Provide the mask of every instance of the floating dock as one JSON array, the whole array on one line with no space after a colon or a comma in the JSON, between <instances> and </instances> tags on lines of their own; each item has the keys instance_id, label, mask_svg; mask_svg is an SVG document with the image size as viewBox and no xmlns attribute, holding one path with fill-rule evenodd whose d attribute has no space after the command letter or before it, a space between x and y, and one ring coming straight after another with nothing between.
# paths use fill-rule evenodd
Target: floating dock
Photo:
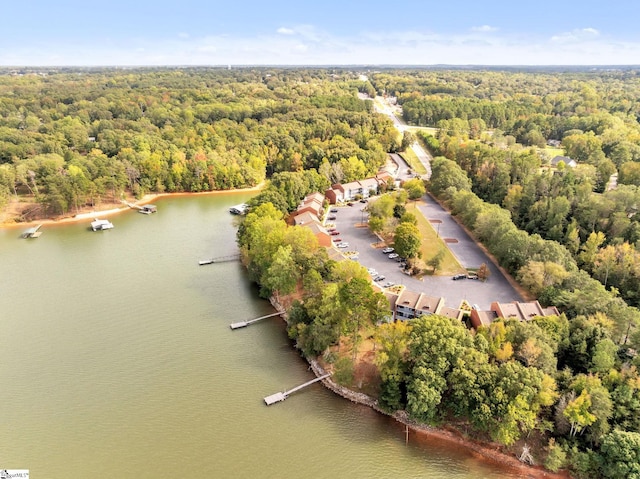
<instances>
[{"instance_id":1,"label":"floating dock","mask_svg":"<svg viewBox=\"0 0 640 479\"><path fill-rule=\"evenodd\" d=\"M199 261L199 265L206 265L216 263L232 261L235 261L240 259L240 253L236 253L236 254L218 257Z\"/></svg>"},{"instance_id":2,"label":"floating dock","mask_svg":"<svg viewBox=\"0 0 640 479\"><path fill-rule=\"evenodd\" d=\"M22 238L27 238L25 239L32 238L37 238L41 236L42 232L38 230L42 227L42 225L38 225L38 226L30 228L21 234Z\"/></svg>"},{"instance_id":3,"label":"floating dock","mask_svg":"<svg viewBox=\"0 0 640 479\"><path fill-rule=\"evenodd\" d=\"M264 398L265 404L269 406L275 403L283 401L291 394L304 388L314 383L328 378L332 374L327 374L316 378L292 389L287 391L279 392Z\"/></svg>"},{"instance_id":4,"label":"floating dock","mask_svg":"<svg viewBox=\"0 0 640 479\"><path fill-rule=\"evenodd\" d=\"M277 312L247 321L244 321L230 324L230 328L233 330L246 327L253 323L257 322L261 320L277 316L284 314L284 312Z\"/></svg>"}]
</instances>

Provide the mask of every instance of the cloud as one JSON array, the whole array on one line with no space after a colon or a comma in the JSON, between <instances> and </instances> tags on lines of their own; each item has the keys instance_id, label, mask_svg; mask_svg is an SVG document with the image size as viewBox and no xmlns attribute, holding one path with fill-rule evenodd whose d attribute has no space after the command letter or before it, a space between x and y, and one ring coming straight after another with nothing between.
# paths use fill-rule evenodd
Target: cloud
<instances>
[{"instance_id":1,"label":"cloud","mask_svg":"<svg viewBox=\"0 0 640 479\"><path fill-rule=\"evenodd\" d=\"M479 26L475 26L471 28L471 31L478 32L493 32L498 30L498 28L497 27L493 27L485 24L486 25Z\"/></svg>"},{"instance_id":2,"label":"cloud","mask_svg":"<svg viewBox=\"0 0 640 479\"><path fill-rule=\"evenodd\" d=\"M600 36L600 32L597 29L588 27L589 28L575 29L570 32L564 32L557 35L552 36L550 40L557 43L579 42L592 39Z\"/></svg>"},{"instance_id":3,"label":"cloud","mask_svg":"<svg viewBox=\"0 0 640 479\"><path fill-rule=\"evenodd\" d=\"M336 35L309 25L299 25L289 28L284 27L267 34L244 33L211 35L202 37L174 35L163 39L119 38L98 45L79 42L74 43L20 44L0 50L0 65L151 65L345 65L349 64L430 65L436 64L473 65L636 65L640 56L640 41L623 41L602 35L594 28L584 28L557 35L553 39L536 37L524 34L515 35L499 34L485 35L470 31L451 34L431 31L377 30Z\"/></svg>"},{"instance_id":4,"label":"cloud","mask_svg":"<svg viewBox=\"0 0 640 479\"><path fill-rule=\"evenodd\" d=\"M284 35L294 35L295 33L296 32L292 29L284 27L281 27L277 29L277 33Z\"/></svg>"},{"instance_id":5,"label":"cloud","mask_svg":"<svg viewBox=\"0 0 640 479\"><path fill-rule=\"evenodd\" d=\"M190 35L188 33L184 32L180 32L179 34L178 32L178 37L184 39L186 39L190 37Z\"/></svg>"}]
</instances>

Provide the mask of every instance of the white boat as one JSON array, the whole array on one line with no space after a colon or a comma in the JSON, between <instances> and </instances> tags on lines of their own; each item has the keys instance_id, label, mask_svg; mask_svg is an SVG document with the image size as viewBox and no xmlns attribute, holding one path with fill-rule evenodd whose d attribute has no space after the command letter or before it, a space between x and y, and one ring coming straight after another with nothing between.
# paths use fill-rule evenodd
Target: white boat
<instances>
[{"instance_id":1,"label":"white boat","mask_svg":"<svg viewBox=\"0 0 640 479\"><path fill-rule=\"evenodd\" d=\"M107 220L96 219L91 223L91 227L93 231L100 231L114 228L114 226L111 222Z\"/></svg>"}]
</instances>

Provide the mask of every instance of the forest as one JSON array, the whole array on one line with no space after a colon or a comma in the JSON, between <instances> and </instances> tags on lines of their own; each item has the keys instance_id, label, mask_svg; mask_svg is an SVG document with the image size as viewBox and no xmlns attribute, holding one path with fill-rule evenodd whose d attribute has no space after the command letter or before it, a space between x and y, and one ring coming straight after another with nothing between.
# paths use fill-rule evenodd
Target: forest
<instances>
[{"instance_id":1,"label":"forest","mask_svg":"<svg viewBox=\"0 0 640 479\"><path fill-rule=\"evenodd\" d=\"M575 477L640 478L640 310L640 219L637 214L640 189L640 71L632 69L550 71L442 69L351 71L347 69L175 69L8 71L0 77L0 209L15 201L31 201L32 208L19 220L72 213L86 206L154 192L196 192L266 184L238 229L238 244L250 278L260 286L260 294L288 304L288 334L305 356L317 357L334 368L334 380L377 397L379 406L390 412L405 411L410 419L423 424L456 426L471 438L501 443L515 454L530 444L534 461L552 470L567 469ZM410 143L359 94L382 95L398 103L414 137L433 153L432 175L425 185L525 289L545 306L556 306L562 314L528 321L500 320L473 332L460 322L430 314L408 322L388 322L389 304L357 261L333 261L307 228L287 226L286 217L306 194L374 174L391 153L404 149ZM373 230L396 230L396 239L412 228L414 218L405 211L408 200L424 193L413 181L402 191L391 191L371 206ZM363 348L373 351L378 381L360 385L354 379Z\"/></svg>"},{"instance_id":2,"label":"forest","mask_svg":"<svg viewBox=\"0 0 640 479\"><path fill-rule=\"evenodd\" d=\"M348 181L376 171L385 160L387 151L397 148L397 135L388 118L371 114L373 104L357 100L357 76L346 72L338 74L317 70L142 69L138 70L89 69L77 71L5 72L0 77L0 209L13 199L30 200L34 206L19 220L71 214L86 206L94 206L108 200L116 203L126 192L138 198L147 193L213 191L255 186L274 174L314 169L324 176L325 182Z\"/></svg>"}]
</instances>

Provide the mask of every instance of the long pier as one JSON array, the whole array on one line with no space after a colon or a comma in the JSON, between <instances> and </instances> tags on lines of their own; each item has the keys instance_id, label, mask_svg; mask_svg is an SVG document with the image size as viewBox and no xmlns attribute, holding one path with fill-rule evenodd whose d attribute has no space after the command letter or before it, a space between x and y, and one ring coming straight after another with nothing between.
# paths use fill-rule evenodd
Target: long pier
<instances>
[{"instance_id":1,"label":"long pier","mask_svg":"<svg viewBox=\"0 0 640 479\"><path fill-rule=\"evenodd\" d=\"M253 323L257 322L261 320L284 314L283 312L276 312L278 313L274 313L256 318L251 320L234 323L230 324L230 328L233 330L241 328L248 326Z\"/></svg>"},{"instance_id":2,"label":"long pier","mask_svg":"<svg viewBox=\"0 0 640 479\"><path fill-rule=\"evenodd\" d=\"M140 211L141 209L142 211L143 207L126 201L124 201L122 202L128 206L128 207L132 209L136 209Z\"/></svg>"},{"instance_id":3,"label":"long pier","mask_svg":"<svg viewBox=\"0 0 640 479\"><path fill-rule=\"evenodd\" d=\"M283 401L291 394L308 386L314 383L328 378L332 374L327 374L316 378L305 383L290 390L276 393L272 395L265 397L264 400L267 406L269 406L275 403Z\"/></svg>"},{"instance_id":4,"label":"long pier","mask_svg":"<svg viewBox=\"0 0 640 479\"><path fill-rule=\"evenodd\" d=\"M236 253L236 254L218 257L213 258L199 261L199 265L206 265L216 263L232 261L235 261L240 259L240 253Z\"/></svg>"}]
</instances>

